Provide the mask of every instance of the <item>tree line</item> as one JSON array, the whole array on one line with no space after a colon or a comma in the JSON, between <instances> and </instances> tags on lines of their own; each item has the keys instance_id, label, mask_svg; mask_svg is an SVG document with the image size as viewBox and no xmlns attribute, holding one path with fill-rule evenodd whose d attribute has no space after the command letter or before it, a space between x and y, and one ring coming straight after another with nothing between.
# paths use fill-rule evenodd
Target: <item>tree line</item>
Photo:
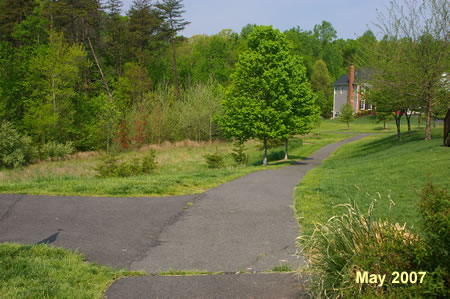
<instances>
[{"instance_id":1,"label":"tree line","mask_svg":"<svg viewBox=\"0 0 450 299\"><path fill-rule=\"evenodd\" d=\"M210 140L226 135L214 119L214 115L224 113L221 103L226 91L233 85L231 74L237 71L238 58L249 49L249 37L257 26L249 23L238 33L225 29L214 35L197 35L187 38L180 35L180 31L190 23L183 18L184 10L182 0L165 0L158 2L147 0L134 0L129 10L122 15L122 0L57 0L1 0L0 5L0 120L8 120L22 133L31 136L35 143L60 142L72 141L78 150L100 149L112 146L124 148L145 144L185 139ZM299 27L292 28L282 33L288 45L286 51L292 56L298 56L305 68L305 79L310 82L314 94L315 104L323 117L331 117L333 93L332 83L341 75L347 72L349 63L354 63L357 68L379 60L380 54L366 49L381 49L387 40L378 41L372 31L368 30L362 36L355 39L340 39L330 22L324 21L310 30L304 30Z\"/></svg>"}]
</instances>

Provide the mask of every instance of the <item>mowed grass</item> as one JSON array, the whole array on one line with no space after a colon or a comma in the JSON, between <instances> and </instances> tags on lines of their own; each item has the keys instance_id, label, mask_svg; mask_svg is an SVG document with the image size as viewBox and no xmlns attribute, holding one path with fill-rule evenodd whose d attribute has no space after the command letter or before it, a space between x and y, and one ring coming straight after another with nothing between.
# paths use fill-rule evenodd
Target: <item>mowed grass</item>
<instances>
[{"instance_id":1,"label":"mowed grass","mask_svg":"<svg viewBox=\"0 0 450 299\"><path fill-rule=\"evenodd\" d=\"M16 170L0 170L0 193L10 193L56 195L111 196L158 196L179 195L199 193L223 183L255 171L279 167L307 157L324 145L342 140L349 137L349 135L321 133L320 135L314 134L305 137L291 139L289 151L291 161L280 161L284 156L283 146L269 150L269 157L270 165L265 167L261 166L262 152L259 142L251 141L246 144L250 155L249 163L244 167L237 165L231 158L232 144L228 142L216 142L212 144L204 143L186 142L147 147L138 151L121 154L120 159L127 160L144 155L151 148L155 150L158 164L156 174L124 178L98 178L94 169L100 162L100 154L96 153L80 154L66 161L46 161ZM209 169L206 164L204 154L217 152L224 154L226 167L219 169Z\"/></svg>"},{"instance_id":2,"label":"mowed grass","mask_svg":"<svg viewBox=\"0 0 450 299\"><path fill-rule=\"evenodd\" d=\"M450 148L442 147L442 129L432 129L433 140L424 141L424 131L415 131L410 135L403 133L399 143L395 135L372 135L361 140L342 146L320 166L310 171L297 186L295 193L295 202L297 214L302 232L308 234L312 232L314 222L322 223L334 215L341 214L342 210L335 206L354 200L362 211L367 211L369 205L373 199L377 199L376 208L374 212L375 217L386 218L390 216L392 221L402 224L406 222L414 231L418 231L418 223L420 219L417 208L420 199L418 194L428 181L450 189ZM390 212L390 198L395 203Z\"/></svg>"},{"instance_id":3,"label":"mowed grass","mask_svg":"<svg viewBox=\"0 0 450 299\"><path fill-rule=\"evenodd\" d=\"M320 126L317 127L314 132L320 133L321 132L339 132L346 133L344 132L363 133L384 133L395 134L397 133L396 128L395 121L393 120L386 123L386 128L385 130L383 122L377 124L376 117L373 115L356 118L353 122L350 122L350 126L351 127L347 128L347 124L339 120L338 118L334 119L326 119L321 121ZM408 128L407 123L406 117L404 115L401 119L401 132L406 132ZM414 130L418 129L418 119L416 115L411 118L411 129ZM426 120L422 115L421 121L420 128L423 129L425 128ZM432 126L434 126L442 128L442 123L438 122L434 123L432 121Z\"/></svg>"},{"instance_id":4,"label":"mowed grass","mask_svg":"<svg viewBox=\"0 0 450 299\"><path fill-rule=\"evenodd\" d=\"M107 288L112 284L114 280L121 277L143 275L137 272L117 271L107 267L85 262L82 256L65 249L49 247L46 245L22 245L4 243L0 245L0 298L102 298Z\"/></svg>"}]
</instances>

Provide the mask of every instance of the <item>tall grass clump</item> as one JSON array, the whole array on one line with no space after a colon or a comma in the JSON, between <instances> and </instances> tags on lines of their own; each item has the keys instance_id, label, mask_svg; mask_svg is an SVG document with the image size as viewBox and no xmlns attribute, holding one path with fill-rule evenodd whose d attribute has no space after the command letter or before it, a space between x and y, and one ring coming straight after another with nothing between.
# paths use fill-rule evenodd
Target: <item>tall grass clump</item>
<instances>
[{"instance_id":1,"label":"tall grass clump","mask_svg":"<svg viewBox=\"0 0 450 299\"><path fill-rule=\"evenodd\" d=\"M342 215L331 217L325 224L316 224L312 235L299 237L299 244L301 251L309 258L309 266L313 274L310 292L314 298L354 298L367 297L401 298L420 297L437 298L443 296L447 293L442 273L436 271L428 261L434 257L430 254L430 246L421 238L409 230L406 225L393 224L390 220L374 219L373 212L376 201L374 199L369 208L367 214L361 212L356 203L339 205L347 210ZM427 273L422 283L396 284L391 283L395 271L409 273L413 272L426 271ZM386 275L386 279L382 287L377 283L356 283L357 273L366 271L370 274Z\"/></svg>"}]
</instances>

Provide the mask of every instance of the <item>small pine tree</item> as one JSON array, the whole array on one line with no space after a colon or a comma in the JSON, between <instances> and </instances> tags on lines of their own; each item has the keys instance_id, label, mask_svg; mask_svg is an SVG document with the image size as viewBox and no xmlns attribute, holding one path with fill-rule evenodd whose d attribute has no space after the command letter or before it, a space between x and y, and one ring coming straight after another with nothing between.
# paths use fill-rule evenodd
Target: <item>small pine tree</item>
<instances>
[{"instance_id":1,"label":"small pine tree","mask_svg":"<svg viewBox=\"0 0 450 299\"><path fill-rule=\"evenodd\" d=\"M347 124L348 129L349 127L349 123L354 120L353 114L353 110L352 106L348 103L347 103L343 105L340 112L339 118L342 122L346 122Z\"/></svg>"},{"instance_id":2,"label":"small pine tree","mask_svg":"<svg viewBox=\"0 0 450 299\"><path fill-rule=\"evenodd\" d=\"M391 121L394 119L392 112L378 112L377 111L376 116L377 123L379 123L383 122L384 126L383 127L384 129L388 128L386 126L386 122Z\"/></svg>"}]
</instances>

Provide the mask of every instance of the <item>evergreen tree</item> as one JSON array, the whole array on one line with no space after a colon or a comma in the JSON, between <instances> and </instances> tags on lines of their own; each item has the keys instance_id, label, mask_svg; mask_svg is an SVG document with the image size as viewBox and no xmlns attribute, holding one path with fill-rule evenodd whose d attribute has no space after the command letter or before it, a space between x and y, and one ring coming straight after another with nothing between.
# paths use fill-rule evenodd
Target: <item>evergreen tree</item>
<instances>
[{"instance_id":1,"label":"evergreen tree","mask_svg":"<svg viewBox=\"0 0 450 299\"><path fill-rule=\"evenodd\" d=\"M184 5L182 4L182 0L162 0L162 3L159 3L157 6L160 10L165 22L165 26L167 27L170 42L172 46L173 54L173 65L175 80L177 91L178 99L181 100L181 92L177 69L176 56L176 48L175 43L176 37L178 32L184 29L190 22L186 21L182 18L182 14L186 12L183 9Z\"/></svg>"}]
</instances>

